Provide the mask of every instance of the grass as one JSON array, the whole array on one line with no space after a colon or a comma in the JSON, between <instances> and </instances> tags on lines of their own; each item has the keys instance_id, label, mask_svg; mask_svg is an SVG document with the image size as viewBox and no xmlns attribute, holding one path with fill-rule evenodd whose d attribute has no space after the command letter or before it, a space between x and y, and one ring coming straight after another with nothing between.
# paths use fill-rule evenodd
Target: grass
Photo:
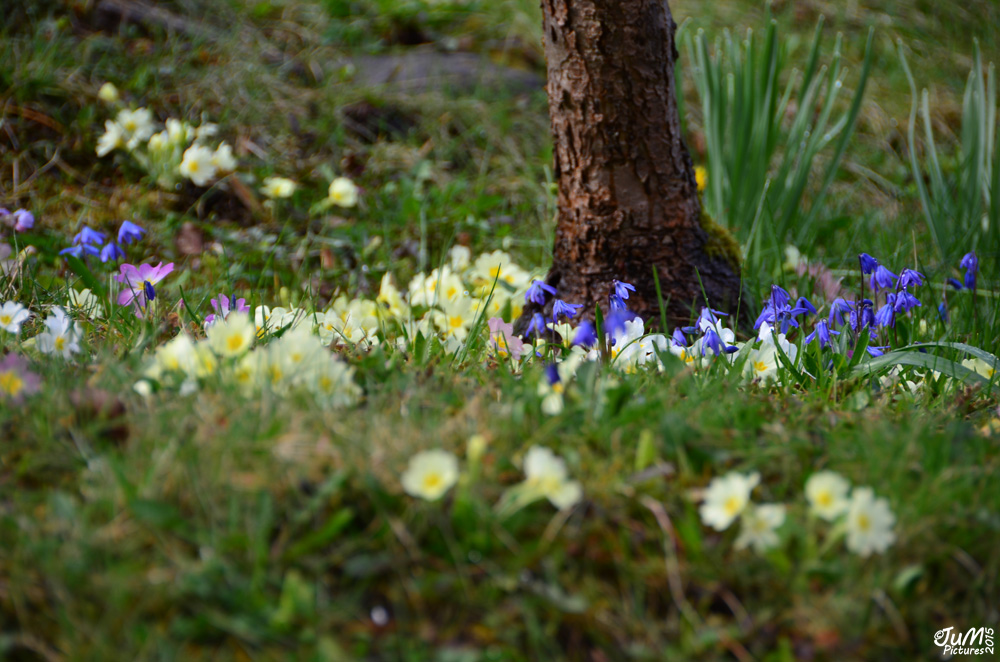
<instances>
[{"instance_id":1,"label":"grass","mask_svg":"<svg viewBox=\"0 0 1000 662\"><path fill-rule=\"evenodd\" d=\"M423 351L341 349L365 395L359 406L331 410L302 395L248 397L228 383L209 381L193 396L164 391L147 400L132 389L154 347L195 324L178 308L146 324L119 307L108 320L86 324L83 360L32 360L44 387L23 405L0 405L0 650L6 659L505 660L566 659L937 659L933 636L941 628L995 627L1000 565L992 545L1000 528L997 386L929 388L916 397L870 378L825 376L813 386L748 387L719 368L694 372L668 360L664 373L580 369L556 417L541 412L537 363L518 375L472 351L460 362L432 343ZM401 52L417 32L441 47L467 47L523 69L540 66L538 8L531 2L472 3L463 8L371 1L216 3L177 0L164 6L218 29L214 40L123 24L101 27L90 4L31 3L1 29L0 206L31 208L40 221L22 238L37 248L22 277L0 277L0 301L15 299L38 313L83 284L56 253L84 223L110 231L122 217L140 220L150 232L133 257L179 263L159 295L168 306L183 296L198 317L221 288L257 303L324 306L338 294L374 298L386 270L400 283L443 262L455 243L479 252L505 247L523 266L544 271L552 236L551 152L544 92L500 96L491 91L398 93L349 78L338 63L346 55ZM888 265L917 265L934 284L921 291L929 332L901 323L902 340L964 341L996 354L999 322L993 284L984 282L975 316L967 293L948 294L951 326L934 322L944 277L962 277L956 264L938 264L911 176L906 130L912 96L894 44L901 37L918 87L928 87L942 167L953 175L963 87L972 62L969 35L978 35L985 62L999 59L988 1L943 17L935 3L872 3L850 10L818 2L775 5L780 30L802 44L787 54L790 67L805 57L817 14L825 14L824 39L844 31L844 60L856 76L870 23L877 28L873 69L855 138L802 252L854 288L857 252L870 252ZM250 213L225 187L160 191L128 158L93 157L101 126L112 114L95 96L106 79L159 117L214 120L238 154L251 191L270 173L294 177L303 187L284 204ZM895 545L864 560L829 538L829 527L806 515L803 483L826 468L887 498L897 518ZM762 473L754 500L790 505L778 546L763 555L733 549L736 533L703 527L693 494L730 470ZM532 444L553 448L584 487L584 502L561 512L543 500L507 516L494 506L523 477L521 461ZM398 480L413 453L437 446L456 453L467 477L443 501L429 503L405 495ZM688 17L711 35L762 23L755 4L735 0L723 3L671 3L678 22ZM363 101L406 118L406 126L374 141L349 129L344 109ZM332 176L344 172L364 187L359 208L310 212ZM783 246L775 246L772 269L746 283L755 294L775 281L805 294L817 291L816 277L781 269ZM687 85L688 140L701 159L698 103ZM468 458L468 439L478 433L488 441L481 462ZM176 240L187 223L202 248L186 254ZM24 338L42 330L40 315L24 326Z\"/></svg>"}]
</instances>

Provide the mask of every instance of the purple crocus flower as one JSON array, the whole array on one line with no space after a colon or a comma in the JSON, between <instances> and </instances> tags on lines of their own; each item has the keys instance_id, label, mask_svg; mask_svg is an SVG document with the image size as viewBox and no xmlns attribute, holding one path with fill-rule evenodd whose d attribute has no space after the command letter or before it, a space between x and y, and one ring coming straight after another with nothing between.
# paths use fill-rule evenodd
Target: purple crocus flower
<instances>
[{"instance_id":1,"label":"purple crocus flower","mask_svg":"<svg viewBox=\"0 0 1000 662\"><path fill-rule=\"evenodd\" d=\"M615 294L623 300L627 300L629 297L629 292L635 292L635 287L631 284L619 281L615 279L613 283Z\"/></svg>"},{"instance_id":2,"label":"purple crocus flower","mask_svg":"<svg viewBox=\"0 0 1000 662\"><path fill-rule=\"evenodd\" d=\"M923 285L924 275L912 269L905 269L900 273L899 282L900 288L907 288L910 286L919 286Z\"/></svg>"},{"instance_id":3,"label":"purple crocus flower","mask_svg":"<svg viewBox=\"0 0 1000 662\"><path fill-rule=\"evenodd\" d=\"M102 263L105 263L109 261L116 261L125 257L125 254L116 242L110 242L103 247L103 248L100 252L100 258Z\"/></svg>"},{"instance_id":4,"label":"purple crocus flower","mask_svg":"<svg viewBox=\"0 0 1000 662\"><path fill-rule=\"evenodd\" d=\"M583 307L583 304L570 304L560 299L556 299L553 304L552 313L553 322L557 321L560 316L564 316L568 319L572 319L577 314L577 310Z\"/></svg>"},{"instance_id":5,"label":"purple crocus flower","mask_svg":"<svg viewBox=\"0 0 1000 662\"><path fill-rule=\"evenodd\" d=\"M828 328L827 320L821 318L817 323L814 331L805 337L805 344L809 344L818 337L820 344L820 348L822 349L831 344L831 335L839 335L839 331L832 330Z\"/></svg>"},{"instance_id":6,"label":"purple crocus flower","mask_svg":"<svg viewBox=\"0 0 1000 662\"><path fill-rule=\"evenodd\" d=\"M235 295L227 296L221 292L216 298L210 299L210 303L213 309L214 313L205 317L205 328L211 326L220 316L222 320L226 320L231 312L247 313L251 312L244 298L235 299Z\"/></svg>"},{"instance_id":7,"label":"purple crocus flower","mask_svg":"<svg viewBox=\"0 0 1000 662\"><path fill-rule=\"evenodd\" d=\"M125 245L141 239L146 232L146 230L138 225L127 220L124 220L119 228L118 237L118 243Z\"/></svg>"},{"instance_id":8,"label":"purple crocus flower","mask_svg":"<svg viewBox=\"0 0 1000 662\"><path fill-rule=\"evenodd\" d=\"M143 264L137 267L130 264L122 264L116 280L124 285L122 292L118 295L117 303L122 306L132 304L135 308L137 317L141 317L147 305L150 289L155 298L155 291L152 287L174 270L173 262L163 266L162 262L155 266L148 264Z\"/></svg>"},{"instance_id":9,"label":"purple crocus flower","mask_svg":"<svg viewBox=\"0 0 1000 662\"><path fill-rule=\"evenodd\" d=\"M586 320L582 320L578 326L575 332L572 340L572 344L590 348L597 343L598 338L593 324Z\"/></svg>"},{"instance_id":10,"label":"purple crocus flower","mask_svg":"<svg viewBox=\"0 0 1000 662\"><path fill-rule=\"evenodd\" d=\"M11 216L14 223L14 230L17 232L23 232L33 227L35 222L35 218L32 213L24 209L17 209Z\"/></svg>"},{"instance_id":11,"label":"purple crocus flower","mask_svg":"<svg viewBox=\"0 0 1000 662\"><path fill-rule=\"evenodd\" d=\"M552 287L540 280L534 279L525 294L525 302L532 302L538 305L545 305L545 292L553 296L557 293L556 289Z\"/></svg>"},{"instance_id":12,"label":"purple crocus flower","mask_svg":"<svg viewBox=\"0 0 1000 662\"><path fill-rule=\"evenodd\" d=\"M898 277L882 265L878 265L875 269L871 276L870 283L871 289L877 292L880 288L885 289L894 287L894 282Z\"/></svg>"},{"instance_id":13,"label":"purple crocus flower","mask_svg":"<svg viewBox=\"0 0 1000 662\"><path fill-rule=\"evenodd\" d=\"M864 275L872 274L878 265L878 261L867 253L862 253L859 255L860 265Z\"/></svg>"}]
</instances>

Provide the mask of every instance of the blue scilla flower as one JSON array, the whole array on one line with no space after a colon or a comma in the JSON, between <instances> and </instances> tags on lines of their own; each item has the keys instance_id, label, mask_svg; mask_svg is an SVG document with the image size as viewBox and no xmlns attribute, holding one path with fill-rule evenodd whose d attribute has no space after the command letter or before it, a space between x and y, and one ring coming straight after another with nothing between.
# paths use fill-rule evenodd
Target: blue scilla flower
<instances>
[{"instance_id":1,"label":"blue scilla flower","mask_svg":"<svg viewBox=\"0 0 1000 662\"><path fill-rule=\"evenodd\" d=\"M795 305L795 309L800 309L804 312L807 312L814 315L817 314L817 310L806 297L799 297Z\"/></svg>"},{"instance_id":2,"label":"blue scilla flower","mask_svg":"<svg viewBox=\"0 0 1000 662\"><path fill-rule=\"evenodd\" d=\"M671 337L671 344L678 347L687 347L687 339L683 331L679 328L675 328Z\"/></svg>"},{"instance_id":3,"label":"blue scilla flower","mask_svg":"<svg viewBox=\"0 0 1000 662\"><path fill-rule=\"evenodd\" d=\"M156 293L155 289L153 285L148 279L143 282L143 288L145 296L148 301L152 301L156 298Z\"/></svg>"},{"instance_id":4,"label":"blue scilla flower","mask_svg":"<svg viewBox=\"0 0 1000 662\"><path fill-rule=\"evenodd\" d=\"M100 250L100 258L101 262L105 263L109 261L116 261L125 257L125 253L116 242L109 242Z\"/></svg>"},{"instance_id":5,"label":"blue scilla flower","mask_svg":"<svg viewBox=\"0 0 1000 662\"><path fill-rule=\"evenodd\" d=\"M943 302L938 305L938 315L942 322L947 323L950 321L948 312L946 304Z\"/></svg>"},{"instance_id":6,"label":"blue scilla flower","mask_svg":"<svg viewBox=\"0 0 1000 662\"><path fill-rule=\"evenodd\" d=\"M612 310L604 319L604 331L606 336L614 338L619 333L624 332L625 328L625 322L631 321L638 316L627 311L622 311Z\"/></svg>"},{"instance_id":7,"label":"blue scilla flower","mask_svg":"<svg viewBox=\"0 0 1000 662\"><path fill-rule=\"evenodd\" d=\"M581 304L569 304L560 299L556 299L553 304L552 315L553 321L557 321L560 316L564 316L568 319L572 319L577 314L577 310L584 306Z\"/></svg>"},{"instance_id":8,"label":"blue scilla flower","mask_svg":"<svg viewBox=\"0 0 1000 662\"><path fill-rule=\"evenodd\" d=\"M867 253L861 253L859 257L862 273L866 275L873 273L878 265L878 261Z\"/></svg>"},{"instance_id":9,"label":"blue scilla flower","mask_svg":"<svg viewBox=\"0 0 1000 662\"><path fill-rule=\"evenodd\" d=\"M583 319L578 326L575 332L572 340L572 344L589 348L596 344L598 339L595 328L591 322Z\"/></svg>"},{"instance_id":10,"label":"blue scilla flower","mask_svg":"<svg viewBox=\"0 0 1000 662\"><path fill-rule=\"evenodd\" d=\"M122 245L127 245L132 242L140 240L147 231L140 226L125 219L120 226L118 234L118 243Z\"/></svg>"},{"instance_id":11,"label":"blue scilla flower","mask_svg":"<svg viewBox=\"0 0 1000 662\"><path fill-rule=\"evenodd\" d=\"M897 294L894 306L896 313L905 313L913 308L922 306L921 302L913 295L904 289Z\"/></svg>"},{"instance_id":12,"label":"blue scilla flower","mask_svg":"<svg viewBox=\"0 0 1000 662\"><path fill-rule=\"evenodd\" d=\"M623 300L627 300L629 297L629 292L635 292L635 287L631 284L619 281L615 279L613 283L615 294Z\"/></svg>"},{"instance_id":13,"label":"blue scilla flower","mask_svg":"<svg viewBox=\"0 0 1000 662\"><path fill-rule=\"evenodd\" d=\"M59 252L60 255L70 255L78 258L83 259L85 255L99 255L100 251L96 246L89 244L77 245L66 248Z\"/></svg>"},{"instance_id":14,"label":"blue scilla flower","mask_svg":"<svg viewBox=\"0 0 1000 662\"><path fill-rule=\"evenodd\" d=\"M549 385L552 386L560 382L560 378L557 365L556 363L548 363L545 368L545 372Z\"/></svg>"},{"instance_id":15,"label":"blue scilla flower","mask_svg":"<svg viewBox=\"0 0 1000 662\"><path fill-rule=\"evenodd\" d=\"M956 290L963 290L963 284L955 278L948 278L947 283Z\"/></svg>"},{"instance_id":16,"label":"blue scilla flower","mask_svg":"<svg viewBox=\"0 0 1000 662\"><path fill-rule=\"evenodd\" d=\"M525 332L526 337L534 334L537 339L543 336L546 330L546 323L544 318L541 313L535 313L532 317L530 322Z\"/></svg>"},{"instance_id":17,"label":"blue scilla flower","mask_svg":"<svg viewBox=\"0 0 1000 662\"><path fill-rule=\"evenodd\" d=\"M882 265L878 265L875 269L871 276L870 284L873 291L878 291L878 289L886 289L894 287L894 282L898 277Z\"/></svg>"},{"instance_id":18,"label":"blue scilla flower","mask_svg":"<svg viewBox=\"0 0 1000 662\"><path fill-rule=\"evenodd\" d=\"M105 240L105 235L102 233L92 229L88 226L84 226L82 230L78 234L74 236L73 243L76 245L84 245L103 244Z\"/></svg>"},{"instance_id":19,"label":"blue scilla flower","mask_svg":"<svg viewBox=\"0 0 1000 662\"><path fill-rule=\"evenodd\" d=\"M558 292L552 287L540 280L534 279L524 296L525 302L532 302L538 305L544 305L546 299L545 292L553 296Z\"/></svg>"},{"instance_id":20,"label":"blue scilla flower","mask_svg":"<svg viewBox=\"0 0 1000 662\"><path fill-rule=\"evenodd\" d=\"M827 320L821 318L817 323L814 331L805 337L805 343L809 344L818 338L820 343L820 349L824 348L831 343L831 335L840 335L839 331L832 330L828 328Z\"/></svg>"},{"instance_id":21,"label":"blue scilla flower","mask_svg":"<svg viewBox=\"0 0 1000 662\"><path fill-rule=\"evenodd\" d=\"M912 269L905 269L901 271L899 278L899 287L904 289L910 287L911 285L915 287L923 285L924 275Z\"/></svg>"},{"instance_id":22,"label":"blue scilla flower","mask_svg":"<svg viewBox=\"0 0 1000 662\"><path fill-rule=\"evenodd\" d=\"M845 321L845 316L849 316L853 308L854 303L839 297L832 302L828 320L829 326L835 329L838 324L842 326Z\"/></svg>"},{"instance_id":23,"label":"blue scilla flower","mask_svg":"<svg viewBox=\"0 0 1000 662\"><path fill-rule=\"evenodd\" d=\"M702 340L701 352L703 357L706 352L706 348L711 349L715 354L717 356L725 351L725 345L720 337L714 328L710 328L705 334Z\"/></svg>"},{"instance_id":24,"label":"blue scilla flower","mask_svg":"<svg viewBox=\"0 0 1000 662\"><path fill-rule=\"evenodd\" d=\"M978 259L974 251L972 251L963 256L959 266L966 269L964 283L966 288L976 290L976 275L978 271Z\"/></svg>"},{"instance_id":25,"label":"blue scilla flower","mask_svg":"<svg viewBox=\"0 0 1000 662\"><path fill-rule=\"evenodd\" d=\"M622 297L621 297L616 293L612 293L609 297L610 311L626 311L627 307Z\"/></svg>"},{"instance_id":26,"label":"blue scilla flower","mask_svg":"<svg viewBox=\"0 0 1000 662\"><path fill-rule=\"evenodd\" d=\"M775 306L779 309L787 305L791 297L787 291L781 287L773 283L771 290L771 294L770 299L774 306Z\"/></svg>"},{"instance_id":27,"label":"blue scilla flower","mask_svg":"<svg viewBox=\"0 0 1000 662\"><path fill-rule=\"evenodd\" d=\"M884 355L884 350L889 349L889 346L874 346L870 345L866 347L866 351L873 357L878 357Z\"/></svg>"},{"instance_id":28,"label":"blue scilla flower","mask_svg":"<svg viewBox=\"0 0 1000 662\"><path fill-rule=\"evenodd\" d=\"M890 327L894 326L895 312L894 305L896 296L890 292L887 296L887 302L875 315L875 326L886 327Z\"/></svg>"}]
</instances>

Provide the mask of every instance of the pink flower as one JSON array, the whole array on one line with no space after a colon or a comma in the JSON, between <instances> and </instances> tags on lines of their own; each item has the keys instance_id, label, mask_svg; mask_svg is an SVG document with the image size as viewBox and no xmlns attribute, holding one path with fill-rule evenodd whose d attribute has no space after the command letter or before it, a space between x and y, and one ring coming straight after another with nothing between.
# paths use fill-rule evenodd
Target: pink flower
<instances>
[{"instance_id":1,"label":"pink flower","mask_svg":"<svg viewBox=\"0 0 1000 662\"><path fill-rule=\"evenodd\" d=\"M136 316L141 317L143 312L146 308L149 300L153 300L156 296L155 285L174 270L174 264L170 263L164 266L162 262L154 267L149 264L143 264L138 267L130 264L121 264L120 269L120 274L116 277L118 282L124 284L124 289L119 295L117 301L119 305L125 305L132 304L136 309Z\"/></svg>"},{"instance_id":2,"label":"pink flower","mask_svg":"<svg viewBox=\"0 0 1000 662\"><path fill-rule=\"evenodd\" d=\"M209 301L215 313L207 316L204 321L206 328L215 323L217 316L221 316L223 320L227 319L230 312L249 313L250 310L244 298L235 299L235 295L230 298L223 293L221 293Z\"/></svg>"},{"instance_id":3,"label":"pink flower","mask_svg":"<svg viewBox=\"0 0 1000 662\"><path fill-rule=\"evenodd\" d=\"M490 342L492 347L500 357L505 357L509 354L515 361L519 360L524 351L524 342L514 334L512 323L504 323L502 319L494 317L488 320L488 325L490 332Z\"/></svg>"}]
</instances>

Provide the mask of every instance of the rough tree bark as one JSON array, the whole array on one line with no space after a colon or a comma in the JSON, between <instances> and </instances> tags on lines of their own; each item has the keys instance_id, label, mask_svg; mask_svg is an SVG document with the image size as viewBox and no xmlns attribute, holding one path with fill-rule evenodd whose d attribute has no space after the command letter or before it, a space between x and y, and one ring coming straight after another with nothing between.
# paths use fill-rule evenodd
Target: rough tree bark
<instances>
[{"instance_id":1,"label":"rough tree bark","mask_svg":"<svg viewBox=\"0 0 1000 662\"><path fill-rule=\"evenodd\" d=\"M659 323L659 309L652 270L656 267L671 322L688 321L692 305L704 305L706 295L711 306L732 313L740 289L739 266L704 227L691 159L682 139L674 92L675 26L665 0L542 0L548 79L547 87L559 194L554 260L546 281L559 289L559 298L584 305L589 317L598 303L606 311L613 278L632 283L637 289L628 302L630 310ZM535 308L526 311L524 321Z\"/></svg>"}]
</instances>

